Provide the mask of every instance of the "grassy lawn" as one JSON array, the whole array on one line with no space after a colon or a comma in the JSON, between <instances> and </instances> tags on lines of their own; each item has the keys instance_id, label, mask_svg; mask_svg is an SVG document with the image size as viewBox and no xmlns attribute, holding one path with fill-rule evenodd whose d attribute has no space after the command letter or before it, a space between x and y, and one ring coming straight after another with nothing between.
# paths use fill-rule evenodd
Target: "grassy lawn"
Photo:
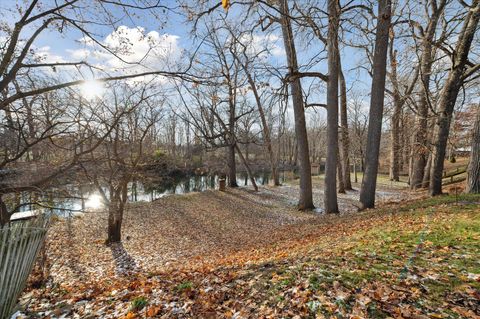
<instances>
[{"instance_id":1,"label":"grassy lawn","mask_svg":"<svg viewBox=\"0 0 480 319\"><path fill-rule=\"evenodd\" d=\"M475 318L479 315L480 281L480 197L461 195L461 204L455 204L455 198L451 196L439 197L406 205L394 212L384 211L385 214L398 214L402 217L370 228L363 229L343 238L326 248L324 243L313 244L306 254L302 253L291 259L265 263L246 272L233 288L236 292L244 290L241 298L251 297L266 313L299 314L303 317L322 318L348 318L348 315L373 318L403 317L408 318ZM246 288L242 283L248 283Z\"/></svg>"},{"instance_id":2,"label":"grassy lawn","mask_svg":"<svg viewBox=\"0 0 480 319\"><path fill-rule=\"evenodd\" d=\"M377 174L377 185L382 186L386 186L396 188L404 188L408 186L407 181L407 177L401 176L399 182L391 181L389 175L383 174ZM323 187L324 179L324 173L319 175L313 175L312 180L313 186L318 187ZM287 182L296 185L300 182L298 178L296 179L288 179ZM361 184L363 176L363 173L359 172L357 173L358 183ZM354 181L354 175L355 174L351 173L351 178L352 184Z\"/></svg>"},{"instance_id":3,"label":"grassy lawn","mask_svg":"<svg viewBox=\"0 0 480 319\"><path fill-rule=\"evenodd\" d=\"M360 223L352 222L351 232L339 236L337 231L293 247L281 258L274 258L244 266L216 270L211 274L189 278L193 288L189 293L180 295L187 303L192 297L197 308L196 314L211 311L228 318L235 316L242 318L257 316L261 318L478 318L480 312L480 196L461 195L458 200L453 196L443 196L406 204L400 207L390 207L362 213L358 220L372 218L372 222ZM220 299L204 300L204 290L213 287L213 291L223 291Z\"/></svg>"}]
</instances>

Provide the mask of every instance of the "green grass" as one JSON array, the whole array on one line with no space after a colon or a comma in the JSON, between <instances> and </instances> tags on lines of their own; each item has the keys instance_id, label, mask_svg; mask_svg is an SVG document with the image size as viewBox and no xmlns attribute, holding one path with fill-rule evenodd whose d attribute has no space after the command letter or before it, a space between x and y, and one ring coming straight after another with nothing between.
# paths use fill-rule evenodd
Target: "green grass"
<instances>
[{"instance_id":1,"label":"green grass","mask_svg":"<svg viewBox=\"0 0 480 319\"><path fill-rule=\"evenodd\" d=\"M391 181L389 177L389 175L383 174L378 174L377 177L377 184L380 185L395 187L400 188L404 188L408 186L406 177L401 176L399 182ZM312 182L315 184L322 184L324 181L324 174L320 174L322 175L318 175L312 176ZM357 173L358 183L362 183L363 173L359 172ZM294 181L289 181L293 184L298 184L298 180L292 180ZM355 174L351 173L351 181L354 182L354 175Z\"/></svg>"},{"instance_id":2,"label":"green grass","mask_svg":"<svg viewBox=\"0 0 480 319\"><path fill-rule=\"evenodd\" d=\"M148 301L145 297L141 296L142 297L137 297L132 300L131 305L131 310L134 311L139 311L143 309L148 303Z\"/></svg>"},{"instance_id":3,"label":"green grass","mask_svg":"<svg viewBox=\"0 0 480 319\"><path fill-rule=\"evenodd\" d=\"M455 196L441 196L406 204L393 211L385 211L386 214L399 214L400 220L395 218L382 224L349 236L344 240L349 244L336 248L337 255L325 257L321 247L311 250L306 258L291 260L291 266L277 269L275 263L270 271L281 275L283 279L270 284L267 280L263 287L268 289L266 299L271 298L272 302L279 302L295 286L312 291L317 295L326 295L334 299L332 291L351 291L346 300L331 299L342 312L348 313L355 304L355 293L371 283L382 283L391 287L403 287L408 295L403 302L427 315L433 313L440 313L446 318L461 318L459 314L452 310L452 303L459 298L470 299L471 290L480 290L480 282L473 279L475 275L480 273L480 195L461 194L458 199L459 205ZM392 315L385 302L372 300L368 307L368 312L371 317L384 318ZM315 313L332 316L328 309L315 301L310 301L306 306L315 318Z\"/></svg>"},{"instance_id":4,"label":"green grass","mask_svg":"<svg viewBox=\"0 0 480 319\"><path fill-rule=\"evenodd\" d=\"M175 287L175 291L180 292L190 289L192 289L193 285L193 283L189 281L186 281L181 283Z\"/></svg>"},{"instance_id":5,"label":"green grass","mask_svg":"<svg viewBox=\"0 0 480 319\"><path fill-rule=\"evenodd\" d=\"M377 177L377 184L389 186L400 187L404 187L408 186L407 181L408 183L408 177L404 176L400 176L400 180L399 182L391 181L389 175L387 174L378 174ZM362 171L357 173L358 182L361 183L362 181L363 175ZM351 177L352 183L354 180L354 175L355 174L351 173Z\"/></svg>"}]
</instances>

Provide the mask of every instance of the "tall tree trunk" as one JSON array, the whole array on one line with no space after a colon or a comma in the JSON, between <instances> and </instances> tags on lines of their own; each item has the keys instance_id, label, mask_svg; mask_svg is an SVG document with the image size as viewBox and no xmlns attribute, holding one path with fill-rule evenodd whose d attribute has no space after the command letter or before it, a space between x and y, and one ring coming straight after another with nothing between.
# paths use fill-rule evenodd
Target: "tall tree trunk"
<instances>
[{"instance_id":1,"label":"tall tree trunk","mask_svg":"<svg viewBox=\"0 0 480 319\"><path fill-rule=\"evenodd\" d=\"M375 51L373 59L373 70L368 130L367 136L366 157L366 166L360 194L360 201L363 208L373 208L375 204L376 183L378 168L381 133L384 103L386 68L386 61L388 46L391 17L391 0L379 0L378 5L378 18L376 32Z\"/></svg>"},{"instance_id":2,"label":"tall tree trunk","mask_svg":"<svg viewBox=\"0 0 480 319\"><path fill-rule=\"evenodd\" d=\"M473 39L479 23L480 15L480 0L474 0L467 15L455 49L455 54L448 77L444 85L438 106L438 116L436 135L434 143L434 152L432 170L430 180L429 191L432 196L438 195L442 193L442 177L447 141L449 134L451 119L459 91L464 82L465 68Z\"/></svg>"},{"instance_id":3,"label":"tall tree trunk","mask_svg":"<svg viewBox=\"0 0 480 319\"><path fill-rule=\"evenodd\" d=\"M344 184L346 190L352 190L351 178L350 173L350 145L349 132L347 112L347 98L346 81L343 72L341 64L341 59L339 54L339 73L340 95L340 111L341 133L341 146L342 146L340 154L341 154L342 172Z\"/></svg>"},{"instance_id":4,"label":"tall tree trunk","mask_svg":"<svg viewBox=\"0 0 480 319\"><path fill-rule=\"evenodd\" d=\"M441 0L437 5L432 7L432 14L430 18L424 35L422 40L421 47L422 53L420 59L420 99L417 108L415 131L413 149L413 169L411 179L410 187L414 189L422 187L426 167L428 159L429 147L428 134L428 120L430 104L430 92L429 87L433 63L435 56L435 49L433 44L438 22L443 12L447 0Z\"/></svg>"},{"instance_id":5,"label":"tall tree trunk","mask_svg":"<svg viewBox=\"0 0 480 319\"><path fill-rule=\"evenodd\" d=\"M476 119L475 121L472 139L471 146L471 152L469 165L468 167L467 184L466 193L480 193L480 105L477 105Z\"/></svg>"},{"instance_id":6,"label":"tall tree trunk","mask_svg":"<svg viewBox=\"0 0 480 319\"><path fill-rule=\"evenodd\" d=\"M300 180L300 193L298 206L299 210L314 209L312 193L311 170L309 155L308 140L307 136L303 97L300 80L297 76L290 84L295 122L295 130L297 142L298 152L297 151ZM281 23L283 38L287 59L288 66L290 75L298 73L298 65L296 52L291 24L288 4L288 0L280 0Z\"/></svg>"},{"instance_id":7,"label":"tall tree trunk","mask_svg":"<svg viewBox=\"0 0 480 319\"><path fill-rule=\"evenodd\" d=\"M400 155L400 117L404 101L400 95L397 71L397 67L396 50L394 50L394 34L392 29L390 35L389 55L390 59L390 79L392 83L393 91L393 112L391 120L391 138L390 161L390 165L389 176L391 181L399 181L399 173L400 169L399 165Z\"/></svg>"},{"instance_id":8,"label":"tall tree trunk","mask_svg":"<svg viewBox=\"0 0 480 319\"><path fill-rule=\"evenodd\" d=\"M339 156L338 152L339 148L338 143L338 96L339 64L338 39L339 14L338 0L328 0L328 7L329 18L327 43L328 51L328 70L327 93L327 151L325 169L325 189L324 204L326 213L338 213L337 188L336 186L337 164Z\"/></svg>"},{"instance_id":9,"label":"tall tree trunk","mask_svg":"<svg viewBox=\"0 0 480 319\"><path fill-rule=\"evenodd\" d=\"M236 179L236 168L235 151L236 143L232 142L232 144L227 147L227 157L228 173L229 187L238 187L238 185Z\"/></svg>"}]
</instances>

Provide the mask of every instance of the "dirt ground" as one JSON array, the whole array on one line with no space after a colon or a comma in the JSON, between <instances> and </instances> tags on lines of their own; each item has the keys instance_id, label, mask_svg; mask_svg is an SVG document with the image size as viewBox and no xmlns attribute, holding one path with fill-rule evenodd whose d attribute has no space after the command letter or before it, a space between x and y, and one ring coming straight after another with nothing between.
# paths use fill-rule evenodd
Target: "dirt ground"
<instances>
[{"instance_id":1,"label":"dirt ground","mask_svg":"<svg viewBox=\"0 0 480 319\"><path fill-rule=\"evenodd\" d=\"M136 203L129 205L124 218L123 245L105 246L107 215L101 211L88 213L68 220L57 220L50 229L47 250L51 276L45 285L29 288L21 300L26 306L18 318L119 318L123 319L158 318L326 318L332 317L353 318L457 318L459 313L466 318L476 318L478 294L478 228L478 197L466 197L459 204L454 196L428 198L422 193L409 191L397 185L380 184L377 209L356 212L357 190L340 196L341 215L321 213L322 192L320 179L314 179L314 201L320 209L302 213L294 207L298 189L295 183L277 188L263 186L257 194L246 188L230 189L226 192L214 191L168 196L151 203Z\"/></svg>"},{"instance_id":2,"label":"dirt ground","mask_svg":"<svg viewBox=\"0 0 480 319\"><path fill-rule=\"evenodd\" d=\"M278 187L261 187L257 194L248 188L229 189L225 192L212 191L168 196L150 203L131 203L125 213L123 225L123 244L112 247L105 246L107 214L101 211L91 212L68 220L57 220L49 232L47 253L50 257L50 272L54 280L59 282L86 281L95 281L104 276L121 275L131 272L151 273L171 268L181 267L186 261L203 263L227 256L235 252L255 249L263 246L274 245L283 241L302 238L317 231L317 225L324 223L329 218L322 213L323 190L316 185L314 192L315 211L303 212L298 211L295 206L298 189L295 184ZM416 195L396 187L381 187L378 193L377 203L401 201ZM342 214L355 214L359 191L350 191L339 196L339 204Z\"/></svg>"}]
</instances>

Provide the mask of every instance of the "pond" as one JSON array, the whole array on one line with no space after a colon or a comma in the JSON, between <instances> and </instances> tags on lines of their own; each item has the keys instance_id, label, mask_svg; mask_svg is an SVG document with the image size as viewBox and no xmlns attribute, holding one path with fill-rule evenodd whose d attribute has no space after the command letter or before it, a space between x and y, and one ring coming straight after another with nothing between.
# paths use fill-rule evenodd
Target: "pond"
<instances>
[{"instance_id":1,"label":"pond","mask_svg":"<svg viewBox=\"0 0 480 319\"><path fill-rule=\"evenodd\" d=\"M32 193L23 193L17 200L24 205L17 211L21 212L28 211L35 209L34 205L28 203L38 201L44 202L46 206L53 207L52 211L56 214L62 216L67 216L87 210L96 210L104 208L105 204L99 191L94 185L90 184L74 185L76 184L68 184L59 188L49 190L48 194L40 195L36 195L41 199L32 200ZM150 202L168 195L177 194L185 194L193 192L200 192L214 189L218 189L219 175L190 175L163 179L160 181L138 181L129 183L128 198L128 202L136 202L143 201ZM254 175L257 185L266 185L270 182L271 177L269 172L259 172ZM239 186L251 186L251 182L246 173L239 173L237 176L237 182ZM289 173L280 172L280 181L283 182ZM108 189L104 187L103 191L108 194Z\"/></svg>"}]
</instances>

